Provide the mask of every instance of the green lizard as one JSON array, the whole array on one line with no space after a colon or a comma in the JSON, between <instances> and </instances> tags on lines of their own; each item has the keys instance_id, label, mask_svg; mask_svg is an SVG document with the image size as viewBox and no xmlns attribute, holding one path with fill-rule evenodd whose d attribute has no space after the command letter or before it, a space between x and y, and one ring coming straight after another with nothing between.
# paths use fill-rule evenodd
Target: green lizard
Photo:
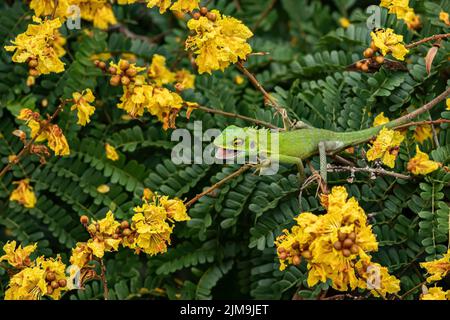
<instances>
[{"instance_id":1,"label":"green lizard","mask_svg":"<svg viewBox=\"0 0 450 320\"><path fill-rule=\"evenodd\" d=\"M377 135L383 127L394 128L409 122L414 118L430 109L445 98L450 93L450 88L446 88L448 89L429 103L418 109L404 116L383 125L353 132L338 132L315 128L307 128L288 131L271 131L267 129L258 129L250 127L242 128L235 126L229 126L215 139L213 143L217 149L216 158L223 159L253 159L248 162L258 163L261 171L276 159L281 163L294 164L298 165L300 172L303 173L303 167L302 160L306 159L316 154L320 155L320 172L322 177L326 182L326 154L338 152L350 146L359 144L369 140Z\"/></svg>"}]
</instances>

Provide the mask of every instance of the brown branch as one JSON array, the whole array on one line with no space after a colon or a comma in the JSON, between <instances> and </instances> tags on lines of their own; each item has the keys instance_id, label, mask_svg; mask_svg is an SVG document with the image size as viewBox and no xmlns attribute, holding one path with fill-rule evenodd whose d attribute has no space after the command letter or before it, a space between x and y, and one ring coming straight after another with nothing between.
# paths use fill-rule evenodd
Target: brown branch
<instances>
[{"instance_id":1,"label":"brown branch","mask_svg":"<svg viewBox=\"0 0 450 320\"><path fill-rule=\"evenodd\" d=\"M426 112L431 109L439 103L447 98L450 94L450 87L448 87L445 91L425 105L418 109L395 120L393 120L390 127L397 127L402 125L408 122L423 113Z\"/></svg>"},{"instance_id":2,"label":"brown branch","mask_svg":"<svg viewBox=\"0 0 450 320\"><path fill-rule=\"evenodd\" d=\"M371 168L367 167L365 168L361 168L350 166L336 166L328 164L327 169L330 172L359 172L374 173L372 174L391 176L396 178L401 179L407 180L412 178L411 176L405 175L380 168Z\"/></svg>"},{"instance_id":3,"label":"brown branch","mask_svg":"<svg viewBox=\"0 0 450 320\"><path fill-rule=\"evenodd\" d=\"M213 191L221 186L228 181L240 175L252 167L252 165L247 164L242 166L238 169L238 170L229 175L212 186L205 191L197 195L192 199L185 204L188 208L191 206L201 198L206 195L207 195Z\"/></svg>"},{"instance_id":4,"label":"brown branch","mask_svg":"<svg viewBox=\"0 0 450 320\"><path fill-rule=\"evenodd\" d=\"M414 291L418 289L423 285L427 283L427 281L422 281L424 282L420 283L414 287L409 290L401 296L400 297L401 301L402 300L410 294L414 292Z\"/></svg>"},{"instance_id":5,"label":"brown branch","mask_svg":"<svg viewBox=\"0 0 450 320\"><path fill-rule=\"evenodd\" d=\"M269 4L268 6L262 13L252 28L253 33L254 32L257 30L260 25L269 14L276 4L278 0L272 0Z\"/></svg>"},{"instance_id":6,"label":"brown branch","mask_svg":"<svg viewBox=\"0 0 450 320\"><path fill-rule=\"evenodd\" d=\"M73 101L70 99L69 99L62 101L62 102L55 111L52 116L51 116L45 121L45 125L41 126L34 138L33 138L28 142L14 159L14 160L10 162L1 170L0 175L0 180L12 167L12 166L20 161L20 159L28 154L30 149L36 140L40 135L57 116L68 102Z\"/></svg>"},{"instance_id":7,"label":"brown branch","mask_svg":"<svg viewBox=\"0 0 450 320\"><path fill-rule=\"evenodd\" d=\"M446 119L439 119L437 120L430 120L424 121L412 122L394 127L392 128L395 129L400 129L409 127L413 126L430 125L446 123L450 123L450 120Z\"/></svg>"},{"instance_id":8,"label":"brown branch","mask_svg":"<svg viewBox=\"0 0 450 320\"><path fill-rule=\"evenodd\" d=\"M103 259L99 259L100 264L101 268L101 280L103 285L104 293L104 300L108 300L109 298L109 291L106 276L106 267L104 263Z\"/></svg>"},{"instance_id":9,"label":"brown branch","mask_svg":"<svg viewBox=\"0 0 450 320\"><path fill-rule=\"evenodd\" d=\"M116 30L121 33L125 35L127 38L140 40L144 42L150 43L152 44L158 42L161 38L170 33L170 31L165 31L153 37L149 37L144 35L140 35L133 32L124 25L122 24L117 24L110 27L109 27L108 31L112 31Z\"/></svg>"},{"instance_id":10,"label":"brown branch","mask_svg":"<svg viewBox=\"0 0 450 320\"><path fill-rule=\"evenodd\" d=\"M420 40L416 42L411 43L405 46L407 49L415 47L427 42L440 40L441 39L445 39L450 37L450 33L446 33L448 34L439 34L428 37Z\"/></svg>"},{"instance_id":11,"label":"brown branch","mask_svg":"<svg viewBox=\"0 0 450 320\"><path fill-rule=\"evenodd\" d=\"M257 125L266 126L264 127L275 129L282 129L270 123L264 121L249 117L238 114L226 112L221 110L209 108L207 107L198 105L193 107L194 108L208 113L217 114L228 117L240 119L251 122L255 123Z\"/></svg>"}]
</instances>

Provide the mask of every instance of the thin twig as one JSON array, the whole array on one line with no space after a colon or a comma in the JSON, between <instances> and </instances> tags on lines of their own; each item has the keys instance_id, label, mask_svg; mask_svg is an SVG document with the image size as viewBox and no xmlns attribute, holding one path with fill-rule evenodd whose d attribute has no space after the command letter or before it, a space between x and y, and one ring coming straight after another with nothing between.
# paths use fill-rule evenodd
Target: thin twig
<instances>
[{"instance_id":1,"label":"thin twig","mask_svg":"<svg viewBox=\"0 0 450 320\"><path fill-rule=\"evenodd\" d=\"M403 179L407 180L412 178L411 176L405 175L398 173L390 171L385 170L381 168L371 168L367 167L365 168L361 168L350 166L336 166L329 164L326 169L330 172L362 172L371 173L379 175L391 176L399 179Z\"/></svg>"},{"instance_id":2,"label":"thin twig","mask_svg":"<svg viewBox=\"0 0 450 320\"><path fill-rule=\"evenodd\" d=\"M274 109L275 108L278 113L282 116L285 128L290 128L292 127L292 123L288 117L286 110L279 105L270 95L252 73L243 65L242 61L238 61L236 64L237 68L244 74L255 87L257 89L262 93L266 101L270 102L270 103Z\"/></svg>"},{"instance_id":3,"label":"thin twig","mask_svg":"<svg viewBox=\"0 0 450 320\"><path fill-rule=\"evenodd\" d=\"M0 175L0 179L11 169L13 165L19 162L21 158L27 155L31 147L40 135L47 127L58 115L69 101L73 101L70 99L69 99L62 101L62 102L55 111L53 115L47 120L46 119L46 124L40 127L34 138L33 138L28 142L14 159L14 160L10 162L1 170Z\"/></svg>"},{"instance_id":4,"label":"thin twig","mask_svg":"<svg viewBox=\"0 0 450 320\"><path fill-rule=\"evenodd\" d=\"M244 120L255 123L257 125L259 125L274 129L282 129L270 123L264 121L249 117L234 113L231 113L216 109L209 108L204 106L197 105L192 108L200 110L209 113L222 115L227 117L236 118Z\"/></svg>"},{"instance_id":5,"label":"thin twig","mask_svg":"<svg viewBox=\"0 0 450 320\"><path fill-rule=\"evenodd\" d=\"M101 280L103 284L104 294L104 300L108 300L109 298L109 291L106 276L106 267L104 263L103 259L99 259L100 264L101 268Z\"/></svg>"},{"instance_id":6,"label":"thin twig","mask_svg":"<svg viewBox=\"0 0 450 320\"><path fill-rule=\"evenodd\" d=\"M252 28L252 31L255 32L264 20L270 13L276 4L278 0L272 0L267 7L262 13Z\"/></svg>"},{"instance_id":7,"label":"thin twig","mask_svg":"<svg viewBox=\"0 0 450 320\"><path fill-rule=\"evenodd\" d=\"M407 128L413 126L431 125L438 124L446 123L450 123L450 120L446 119L438 119L436 120L428 120L424 121L412 122L394 127L393 129L400 129Z\"/></svg>"},{"instance_id":8,"label":"thin twig","mask_svg":"<svg viewBox=\"0 0 450 320\"><path fill-rule=\"evenodd\" d=\"M445 33L447 34L439 34L428 37L420 40L416 42L411 43L405 46L407 49L412 48L420 45L427 42L440 40L441 39L449 38L450 37L450 33Z\"/></svg>"},{"instance_id":9,"label":"thin twig","mask_svg":"<svg viewBox=\"0 0 450 320\"><path fill-rule=\"evenodd\" d=\"M221 186L228 181L240 175L252 167L253 166L248 164L242 166L236 171L229 175L212 186L205 191L197 195L192 199L185 204L188 208L191 206L201 198L206 195L207 195L213 191Z\"/></svg>"},{"instance_id":10,"label":"thin twig","mask_svg":"<svg viewBox=\"0 0 450 320\"><path fill-rule=\"evenodd\" d=\"M414 287L409 290L401 296L400 297L401 301L402 300L410 294L414 292L415 290L419 289L422 285L426 284L426 281L422 281L424 282L420 283Z\"/></svg>"}]
</instances>

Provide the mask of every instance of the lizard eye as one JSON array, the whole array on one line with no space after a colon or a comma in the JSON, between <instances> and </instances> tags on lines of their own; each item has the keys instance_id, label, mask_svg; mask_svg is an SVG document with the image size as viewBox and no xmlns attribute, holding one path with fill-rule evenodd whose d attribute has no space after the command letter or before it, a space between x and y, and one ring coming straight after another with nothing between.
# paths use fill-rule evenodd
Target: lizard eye
<instances>
[{"instance_id":1,"label":"lizard eye","mask_svg":"<svg viewBox=\"0 0 450 320\"><path fill-rule=\"evenodd\" d=\"M235 146L239 146L243 145L244 141L242 139L236 138L235 138L233 142L234 147Z\"/></svg>"}]
</instances>

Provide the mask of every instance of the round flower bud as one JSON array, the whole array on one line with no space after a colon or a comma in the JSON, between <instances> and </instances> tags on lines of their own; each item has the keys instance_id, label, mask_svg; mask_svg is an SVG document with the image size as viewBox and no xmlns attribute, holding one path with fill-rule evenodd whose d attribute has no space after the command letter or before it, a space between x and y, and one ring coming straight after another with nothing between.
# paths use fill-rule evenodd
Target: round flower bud
<instances>
[{"instance_id":1,"label":"round flower bud","mask_svg":"<svg viewBox=\"0 0 450 320\"><path fill-rule=\"evenodd\" d=\"M378 64L383 64L385 59L383 56L380 55L375 58L375 59Z\"/></svg>"},{"instance_id":2,"label":"round flower bud","mask_svg":"<svg viewBox=\"0 0 450 320\"><path fill-rule=\"evenodd\" d=\"M351 232L348 236L347 238L353 241L357 240L356 239L356 234L355 232Z\"/></svg>"},{"instance_id":3,"label":"round flower bud","mask_svg":"<svg viewBox=\"0 0 450 320\"><path fill-rule=\"evenodd\" d=\"M35 77L39 76L39 71L35 69L29 69L29 75L33 77Z\"/></svg>"},{"instance_id":4,"label":"round flower bud","mask_svg":"<svg viewBox=\"0 0 450 320\"><path fill-rule=\"evenodd\" d=\"M48 284L47 289L47 294L50 295L53 293L53 289L50 284L49 286Z\"/></svg>"},{"instance_id":5,"label":"round flower bud","mask_svg":"<svg viewBox=\"0 0 450 320\"><path fill-rule=\"evenodd\" d=\"M286 252L283 252L279 254L279 259L284 260L288 257L287 256Z\"/></svg>"},{"instance_id":6,"label":"round flower bud","mask_svg":"<svg viewBox=\"0 0 450 320\"><path fill-rule=\"evenodd\" d=\"M359 251L359 247L355 244L353 244L350 249L351 253L353 254L357 254Z\"/></svg>"},{"instance_id":7,"label":"round flower bud","mask_svg":"<svg viewBox=\"0 0 450 320\"><path fill-rule=\"evenodd\" d=\"M372 42L371 40L370 47L375 53L376 51L377 53L378 49L375 44L373 40Z\"/></svg>"},{"instance_id":8,"label":"round flower bud","mask_svg":"<svg viewBox=\"0 0 450 320\"><path fill-rule=\"evenodd\" d=\"M119 63L119 65L120 69L124 71L128 69L130 67L130 63L129 62L125 60L121 60Z\"/></svg>"},{"instance_id":9,"label":"round flower bud","mask_svg":"<svg viewBox=\"0 0 450 320\"><path fill-rule=\"evenodd\" d=\"M365 58L369 58L373 56L374 52L375 51L370 48L367 48L364 52L363 54Z\"/></svg>"},{"instance_id":10,"label":"round flower bud","mask_svg":"<svg viewBox=\"0 0 450 320\"><path fill-rule=\"evenodd\" d=\"M115 75L117 72L117 68L116 68L112 66L110 66L108 70L109 73L113 75Z\"/></svg>"},{"instance_id":11,"label":"round flower bud","mask_svg":"<svg viewBox=\"0 0 450 320\"><path fill-rule=\"evenodd\" d=\"M357 62L356 63L356 68L361 69L361 66L364 64L360 61L359 61Z\"/></svg>"},{"instance_id":12,"label":"round flower bud","mask_svg":"<svg viewBox=\"0 0 450 320\"><path fill-rule=\"evenodd\" d=\"M110 81L110 85L113 86L117 86L119 85L121 81L121 77L118 75L114 75L116 76L111 77Z\"/></svg>"},{"instance_id":13,"label":"round flower bud","mask_svg":"<svg viewBox=\"0 0 450 320\"><path fill-rule=\"evenodd\" d=\"M291 247L293 248L291 249L298 250L300 246L298 242L297 241L293 243Z\"/></svg>"},{"instance_id":14,"label":"round flower bud","mask_svg":"<svg viewBox=\"0 0 450 320\"><path fill-rule=\"evenodd\" d=\"M128 236L131 235L132 231L131 233L131 229L127 228L123 230L122 233L124 236Z\"/></svg>"},{"instance_id":15,"label":"round flower bud","mask_svg":"<svg viewBox=\"0 0 450 320\"><path fill-rule=\"evenodd\" d=\"M33 59L28 62L28 66L33 69L37 67L38 65L38 61L35 59Z\"/></svg>"},{"instance_id":16,"label":"round flower bud","mask_svg":"<svg viewBox=\"0 0 450 320\"><path fill-rule=\"evenodd\" d=\"M121 222L120 227L123 229L125 229L129 228L129 222L125 220Z\"/></svg>"},{"instance_id":17,"label":"round flower bud","mask_svg":"<svg viewBox=\"0 0 450 320\"><path fill-rule=\"evenodd\" d=\"M362 64L361 69L364 73L365 72L369 71L369 67L367 63L363 63L365 64Z\"/></svg>"},{"instance_id":18,"label":"round flower bud","mask_svg":"<svg viewBox=\"0 0 450 320\"><path fill-rule=\"evenodd\" d=\"M193 14L193 18L196 20L198 20L201 16L202 15L198 12L196 12Z\"/></svg>"},{"instance_id":19,"label":"round flower bud","mask_svg":"<svg viewBox=\"0 0 450 320\"><path fill-rule=\"evenodd\" d=\"M127 68L126 74L127 76L132 77L136 76L137 74L137 70L133 68L129 68L128 70Z\"/></svg>"},{"instance_id":20,"label":"round flower bud","mask_svg":"<svg viewBox=\"0 0 450 320\"><path fill-rule=\"evenodd\" d=\"M50 284L53 289L58 289L59 287L59 285L57 281L52 281Z\"/></svg>"},{"instance_id":21,"label":"round flower bud","mask_svg":"<svg viewBox=\"0 0 450 320\"><path fill-rule=\"evenodd\" d=\"M46 280L49 282L51 282L55 280L56 278L56 276L54 272L47 272L46 276Z\"/></svg>"},{"instance_id":22,"label":"round flower bud","mask_svg":"<svg viewBox=\"0 0 450 320\"><path fill-rule=\"evenodd\" d=\"M339 251L340 250L342 250L342 242L338 241L336 241L333 245L334 248Z\"/></svg>"},{"instance_id":23,"label":"round flower bud","mask_svg":"<svg viewBox=\"0 0 450 320\"><path fill-rule=\"evenodd\" d=\"M103 70L107 69L106 68L106 63L102 61L100 61L98 65L99 68Z\"/></svg>"},{"instance_id":24,"label":"round flower bud","mask_svg":"<svg viewBox=\"0 0 450 320\"><path fill-rule=\"evenodd\" d=\"M340 242L342 242L347 238L347 234L339 231L338 234L338 238Z\"/></svg>"},{"instance_id":25,"label":"round flower bud","mask_svg":"<svg viewBox=\"0 0 450 320\"><path fill-rule=\"evenodd\" d=\"M207 7L201 7L200 12L201 15L203 16L207 15L208 11Z\"/></svg>"},{"instance_id":26,"label":"round flower bud","mask_svg":"<svg viewBox=\"0 0 450 320\"><path fill-rule=\"evenodd\" d=\"M122 76L124 77L121 77L121 81L122 85L126 86L130 84L131 81L129 80L131 79L126 76Z\"/></svg>"},{"instance_id":27,"label":"round flower bud","mask_svg":"<svg viewBox=\"0 0 450 320\"><path fill-rule=\"evenodd\" d=\"M349 248L353 245L353 241L350 239L348 238L344 240L343 245L344 248Z\"/></svg>"},{"instance_id":28,"label":"round flower bud","mask_svg":"<svg viewBox=\"0 0 450 320\"><path fill-rule=\"evenodd\" d=\"M348 249L344 249L343 248L342 253L344 256L345 257L349 257L351 255L351 251Z\"/></svg>"},{"instance_id":29,"label":"round flower bud","mask_svg":"<svg viewBox=\"0 0 450 320\"><path fill-rule=\"evenodd\" d=\"M215 13L209 12L208 12L207 16L208 20L213 21L211 22L215 22L217 18L217 15Z\"/></svg>"},{"instance_id":30,"label":"round flower bud","mask_svg":"<svg viewBox=\"0 0 450 320\"><path fill-rule=\"evenodd\" d=\"M297 255L295 255L292 260L293 265L298 266L301 262L301 258Z\"/></svg>"},{"instance_id":31,"label":"round flower bud","mask_svg":"<svg viewBox=\"0 0 450 320\"><path fill-rule=\"evenodd\" d=\"M82 215L80 218L80 223L85 225L86 224L90 223L89 222L89 218L85 215Z\"/></svg>"},{"instance_id":32,"label":"round flower bud","mask_svg":"<svg viewBox=\"0 0 450 320\"><path fill-rule=\"evenodd\" d=\"M64 279L61 279L58 281L59 287L66 287L67 283L68 282Z\"/></svg>"}]
</instances>

